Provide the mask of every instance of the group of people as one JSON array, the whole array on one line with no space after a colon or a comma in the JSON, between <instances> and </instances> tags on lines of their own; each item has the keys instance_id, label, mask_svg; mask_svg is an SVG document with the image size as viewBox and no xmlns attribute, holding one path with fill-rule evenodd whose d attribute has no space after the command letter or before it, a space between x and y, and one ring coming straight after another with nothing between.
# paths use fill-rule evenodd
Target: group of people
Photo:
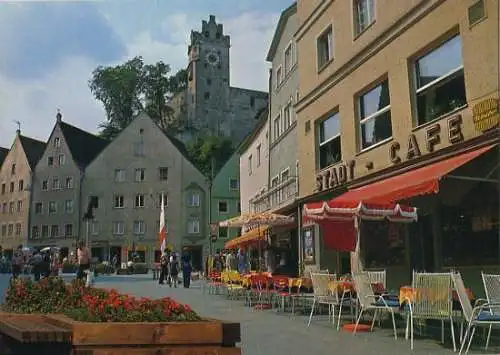
<instances>
[{"instance_id":1,"label":"group of people","mask_svg":"<svg viewBox=\"0 0 500 355\"><path fill-rule=\"evenodd\" d=\"M225 270L227 271L236 270L240 273L243 274L247 272L248 268L246 257L242 248L237 251L235 250L222 252L219 250L217 250L211 261L211 265L207 264L210 262L208 258L207 261L206 270L212 269L218 272Z\"/></svg>"},{"instance_id":2,"label":"group of people","mask_svg":"<svg viewBox=\"0 0 500 355\"><path fill-rule=\"evenodd\" d=\"M178 253L172 251L166 250L162 255L160 259L160 269L159 284L162 285L166 281L169 286L172 287L172 285L176 288L179 282L178 278L181 268L182 270L183 284L184 288L189 288L190 286L192 268L191 257L188 251L184 249L183 255L179 257Z\"/></svg>"},{"instance_id":3,"label":"group of people","mask_svg":"<svg viewBox=\"0 0 500 355\"><path fill-rule=\"evenodd\" d=\"M58 272L57 255L52 254L49 250L42 250L34 248L28 252L25 252L22 245L19 245L16 250L14 250L11 261L12 278L17 278L26 271L27 266L31 269L35 281L39 281L41 277L48 277Z\"/></svg>"}]
</instances>

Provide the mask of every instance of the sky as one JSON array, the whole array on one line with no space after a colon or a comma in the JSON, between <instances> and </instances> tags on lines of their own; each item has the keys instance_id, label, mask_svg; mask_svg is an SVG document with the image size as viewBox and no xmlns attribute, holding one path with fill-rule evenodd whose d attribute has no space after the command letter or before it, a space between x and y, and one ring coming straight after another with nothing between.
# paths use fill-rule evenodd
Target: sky
<instances>
[{"instance_id":1,"label":"sky","mask_svg":"<svg viewBox=\"0 0 500 355\"><path fill-rule=\"evenodd\" d=\"M44 141L48 139L55 122L55 116L59 108L63 116L63 120L93 133L97 133L99 123L105 120L105 114L100 103L94 99L88 87L88 83L92 70L98 66L116 65L140 54L148 64L161 60L170 65L173 72L187 66L187 48L191 29L201 30L201 22L208 19L210 14L215 15L217 22L223 23L225 34L231 35L231 86L267 91L268 73L269 64L265 59L281 11L291 4L293 0L113 0L91 1L1 1L0 3L0 146L9 148L12 144L17 126L16 121L20 121L22 134Z\"/></svg>"}]
</instances>

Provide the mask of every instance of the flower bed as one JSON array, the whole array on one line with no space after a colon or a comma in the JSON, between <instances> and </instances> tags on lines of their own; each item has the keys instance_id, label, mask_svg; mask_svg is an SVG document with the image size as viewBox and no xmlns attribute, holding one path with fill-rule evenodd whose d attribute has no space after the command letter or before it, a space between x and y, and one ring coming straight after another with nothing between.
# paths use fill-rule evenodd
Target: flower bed
<instances>
[{"instance_id":1,"label":"flower bed","mask_svg":"<svg viewBox=\"0 0 500 355\"><path fill-rule=\"evenodd\" d=\"M38 283L25 278L11 281L5 297L3 310L12 313L55 313L64 314L74 320L88 322L159 322L182 321L200 321L201 319L190 307L179 303L170 298L154 300L123 295L114 290L108 290L90 287L86 287L82 281L75 280L68 286L62 278L52 277L47 279L43 279Z\"/></svg>"}]
</instances>

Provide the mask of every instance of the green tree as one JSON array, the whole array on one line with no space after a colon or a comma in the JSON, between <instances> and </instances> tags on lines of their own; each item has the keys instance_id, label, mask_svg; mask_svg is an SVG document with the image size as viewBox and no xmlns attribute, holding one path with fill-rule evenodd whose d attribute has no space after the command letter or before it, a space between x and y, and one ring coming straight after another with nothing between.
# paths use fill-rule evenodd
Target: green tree
<instances>
[{"instance_id":1,"label":"green tree","mask_svg":"<svg viewBox=\"0 0 500 355\"><path fill-rule=\"evenodd\" d=\"M212 178L215 176L225 162L230 158L234 151L231 140L229 138L225 137L205 136L196 138L194 140L187 144L187 150L190 158L200 171L207 177Z\"/></svg>"}]
</instances>

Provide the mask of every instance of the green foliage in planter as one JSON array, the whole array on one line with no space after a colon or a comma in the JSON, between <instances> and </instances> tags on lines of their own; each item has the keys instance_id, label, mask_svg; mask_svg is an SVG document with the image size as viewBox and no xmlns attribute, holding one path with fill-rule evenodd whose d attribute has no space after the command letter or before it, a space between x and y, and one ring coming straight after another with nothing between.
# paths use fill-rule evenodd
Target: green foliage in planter
<instances>
[{"instance_id":1,"label":"green foliage in planter","mask_svg":"<svg viewBox=\"0 0 500 355\"><path fill-rule=\"evenodd\" d=\"M144 263L134 263L132 267L133 273L136 274L147 274L149 270L148 264Z\"/></svg>"},{"instance_id":2,"label":"green foliage in planter","mask_svg":"<svg viewBox=\"0 0 500 355\"><path fill-rule=\"evenodd\" d=\"M80 280L74 280L69 286L60 278L52 277L47 279L43 279L38 283L34 282L29 279L13 279L10 283L2 309L7 312L20 313L62 313L77 321L96 322L158 322L181 321L198 321L202 319L188 306L178 303L170 298L165 298L154 300L143 298L137 298L126 295L120 294L115 290L110 290L88 287Z\"/></svg>"}]
</instances>

